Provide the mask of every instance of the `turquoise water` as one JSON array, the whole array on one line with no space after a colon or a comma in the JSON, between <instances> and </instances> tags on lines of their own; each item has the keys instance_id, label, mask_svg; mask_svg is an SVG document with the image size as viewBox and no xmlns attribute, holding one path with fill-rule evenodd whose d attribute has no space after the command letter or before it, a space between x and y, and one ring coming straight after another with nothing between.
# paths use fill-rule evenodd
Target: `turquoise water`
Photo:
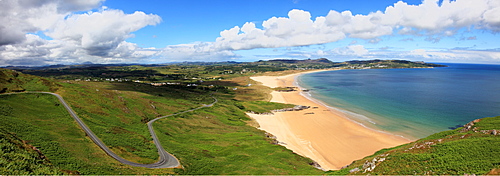
<instances>
[{"instance_id":1,"label":"turquoise water","mask_svg":"<svg viewBox=\"0 0 500 176\"><path fill-rule=\"evenodd\" d=\"M300 86L311 90L310 96L342 111L350 118L369 127L404 136L411 139L422 138L434 133L454 128L477 118L500 116L500 65L458 64L444 64L450 66L445 68L403 69L340 70L311 73L300 76L297 80Z\"/></svg>"}]
</instances>

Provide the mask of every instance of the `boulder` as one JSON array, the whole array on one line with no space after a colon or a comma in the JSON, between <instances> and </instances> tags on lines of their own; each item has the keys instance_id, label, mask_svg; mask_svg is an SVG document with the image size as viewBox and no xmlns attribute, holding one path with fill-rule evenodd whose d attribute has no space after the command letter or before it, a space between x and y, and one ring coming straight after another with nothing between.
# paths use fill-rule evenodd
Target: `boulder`
<instances>
[{"instance_id":1,"label":"boulder","mask_svg":"<svg viewBox=\"0 0 500 176\"><path fill-rule=\"evenodd\" d=\"M352 169L349 171L351 173L360 171L362 169L356 168Z\"/></svg>"}]
</instances>

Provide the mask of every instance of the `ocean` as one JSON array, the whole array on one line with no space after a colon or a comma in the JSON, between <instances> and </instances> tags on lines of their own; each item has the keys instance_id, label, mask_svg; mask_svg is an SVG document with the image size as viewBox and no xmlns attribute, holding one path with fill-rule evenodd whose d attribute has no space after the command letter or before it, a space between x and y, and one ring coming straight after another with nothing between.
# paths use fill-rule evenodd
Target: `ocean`
<instances>
[{"instance_id":1,"label":"ocean","mask_svg":"<svg viewBox=\"0 0 500 176\"><path fill-rule=\"evenodd\" d=\"M447 64L450 67L437 68L389 69L341 70L334 71L316 72L302 75L297 78L297 83L302 87L310 90L307 95L331 107L341 111L349 118L368 127L413 139L422 138L437 132L453 129L475 119L486 117L500 116L500 65L464 64Z\"/></svg>"}]
</instances>

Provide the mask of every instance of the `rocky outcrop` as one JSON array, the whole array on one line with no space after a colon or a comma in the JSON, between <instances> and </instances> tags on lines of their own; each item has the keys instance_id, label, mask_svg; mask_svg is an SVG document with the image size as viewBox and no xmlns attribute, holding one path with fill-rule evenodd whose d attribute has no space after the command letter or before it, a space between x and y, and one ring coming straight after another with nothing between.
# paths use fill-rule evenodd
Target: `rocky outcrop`
<instances>
[{"instance_id":1,"label":"rocky outcrop","mask_svg":"<svg viewBox=\"0 0 500 176\"><path fill-rule=\"evenodd\" d=\"M497 135L499 135L500 134L500 130L493 129L491 130L480 130L476 127L474 125L482 119L477 119L468 123L463 126L463 129L460 130L460 132L465 132L472 131L478 133L478 132L486 134Z\"/></svg>"},{"instance_id":2,"label":"rocky outcrop","mask_svg":"<svg viewBox=\"0 0 500 176\"><path fill-rule=\"evenodd\" d=\"M350 170L349 172L351 173L360 172L358 171L363 171L363 173L370 172L374 170L377 166L377 165L386 160L386 157L390 154L388 153L384 154L381 154L377 156L371 160L366 160L362 167L360 168L355 168Z\"/></svg>"},{"instance_id":3,"label":"rocky outcrop","mask_svg":"<svg viewBox=\"0 0 500 176\"><path fill-rule=\"evenodd\" d=\"M464 128L459 131L462 132L466 132L472 130L476 132L476 129L478 129L474 127L475 123L479 122L480 120L481 119L477 119L468 123L463 126Z\"/></svg>"},{"instance_id":4,"label":"rocky outcrop","mask_svg":"<svg viewBox=\"0 0 500 176\"><path fill-rule=\"evenodd\" d=\"M319 164L320 163L318 163L314 161L308 164L316 168L323 170Z\"/></svg>"},{"instance_id":5,"label":"rocky outcrop","mask_svg":"<svg viewBox=\"0 0 500 176\"><path fill-rule=\"evenodd\" d=\"M274 112L278 112L293 111L299 111L303 110L308 109L311 107L309 106L296 105L295 107L291 108L287 108L275 110L271 111Z\"/></svg>"},{"instance_id":6,"label":"rocky outcrop","mask_svg":"<svg viewBox=\"0 0 500 176\"><path fill-rule=\"evenodd\" d=\"M274 113L270 112L259 113L252 111L248 111L248 113L260 115L274 115Z\"/></svg>"},{"instance_id":7,"label":"rocky outcrop","mask_svg":"<svg viewBox=\"0 0 500 176\"><path fill-rule=\"evenodd\" d=\"M271 112L257 113L253 111L248 111L248 113L260 115L274 115L274 112L278 112L295 111L299 111L303 110L308 109L311 107L309 106L296 105L296 106L292 108L288 108L273 110Z\"/></svg>"}]
</instances>

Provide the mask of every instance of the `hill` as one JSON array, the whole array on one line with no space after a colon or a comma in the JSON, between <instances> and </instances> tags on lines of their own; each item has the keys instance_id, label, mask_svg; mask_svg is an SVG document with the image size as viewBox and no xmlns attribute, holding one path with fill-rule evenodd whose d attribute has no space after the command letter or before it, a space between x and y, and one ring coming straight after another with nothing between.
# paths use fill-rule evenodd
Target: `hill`
<instances>
[{"instance_id":1,"label":"hill","mask_svg":"<svg viewBox=\"0 0 500 176\"><path fill-rule=\"evenodd\" d=\"M242 102L234 99L234 92L223 86L204 86L170 85L156 86L144 83L132 82L53 80L2 69L3 75L9 76L8 83L19 83L24 90L45 91L51 88L43 84L58 85L55 91L63 97L90 128L111 150L128 160L141 163L152 163L157 159L158 155L150 136L145 122L156 117L187 110L213 102L212 95L220 101L212 107L162 119L154 123L155 129L164 148L179 159L184 168L170 169L151 169L127 166L109 157L86 136L61 105L55 96L44 94L20 94L0 95L0 108L6 112L0 114L0 129L10 134L14 134L29 145L36 147L60 172L79 174L321 174L322 172L311 165L311 160L295 154L284 147L277 145L262 131L248 125L249 118L243 113L255 108L271 110L290 106L273 103L263 104L257 101L248 101ZM246 84L248 80L228 80L225 84L233 85ZM39 174L51 174L55 172L32 172ZM13 166L2 166L7 170ZM221 81L214 80L210 85ZM44 89L36 89L37 86Z\"/></svg>"},{"instance_id":2,"label":"hill","mask_svg":"<svg viewBox=\"0 0 500 176\"><path fill-rule=\"evenodd\" d=\"M421 61L414 62L405 60L365 60L361 61L357 60L352 60L354 61L348 61L340 63L338 64L342 67L344 67L354 69L374 69L372 68L378 69L403 68L417 68L436 67L448 67L444 65L430 63L426 63Z\"/></svg>"},{"instance_id":3,"label":"hill","mask_svg":"<svg viewBox=\"0 0 500 176\"><path fill-rule=\"evenodd\" d=\"M228 64L199 66L195 65L173 65L157 67L132 66L114 67L99 67L39 70L35 72L54 78L45 78L0 68L0 84L2 92L50 91L62 95L82 119L114 152L131 161L143 163L153 163L158 157L145 123L156 117L183 111L211 103L213 95L220 101L212 107L171 117L155 122L155 128L163 146L180 160L183 168L169 169L151 169L132 167L121 164L109 157L88 138L53 96L44 94L30 94L0 95L0 129L4 146L17 146L21 150L34 154L21 162L11 162L18 167L29 168L24 161L36 161L34 165L49 168L24 172L4 172L0 174L57 174L62 173L85 174L326 174L312 166L314 162L307 158L302 157L279 145L264 132L248 125L252 121L243 113L248 111L261 112L293 106L266 102L270 89L256 84L247 77L262 74L268 71L287 70L276 74L287 74L297 72L291 65L301 63L308 67L335 64L325 60L294 61L286 60L275 60L243 64ZM496 156L500 155L499 140L500 116L475 121L455 130L438 133L417 141L390 149L385 149L363 159L354 162L344 169L325 173L333 174L498 174L500 162ZM388 64L410 67L414 62L398 61L373 61L342 63L362 68ZM0 170L12 167L0 163ZM40 151L35 154L32 150L34 146ZM23 153L16 148L13 153Z\"/></svg>"},{"instance_id":4,"label":"hill","mask_svg":"<svg viewBox=\"0 0 500 176\"><path fill-rule=\"evenodd\" d=\"M18 92L29 91L55 91L58 89L59 85L56 83L47 79L31 75L28 75L12 70L0 68L0 93Z\"/></svg>"},{"instance_id":5,"label":"hill","mask_svg":"<svg viewBox=\"0 0 500 176\"><path fill-rule=\"evenodd\" d=\"M411 143L388 149L380 150L373 155L354 162L347 167L339 171L327 172L331 174L343 175L347 174L376 175L446 175L489 174L496 175L500 174L500 133L500 116L480 119L475 120L457 129L438 133L429 136Z\"/></svg>"}]
</instances>

